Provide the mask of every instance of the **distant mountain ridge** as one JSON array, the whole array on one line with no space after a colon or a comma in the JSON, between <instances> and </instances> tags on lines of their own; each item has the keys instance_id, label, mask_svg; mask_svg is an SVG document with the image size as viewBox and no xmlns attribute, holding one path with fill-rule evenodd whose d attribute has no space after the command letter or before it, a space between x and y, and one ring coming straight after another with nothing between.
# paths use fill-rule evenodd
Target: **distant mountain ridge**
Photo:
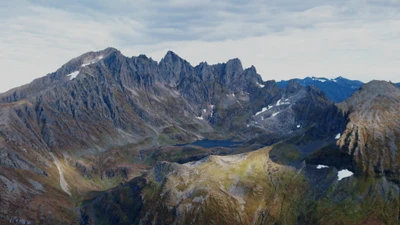
<instances>
[{"instance_id":1,"label":"distant mountain ridge","mask_svg":"<svg viewBox=\"0 0 400 225\"><path fill-rule=\"evenodd\" d=\"M318 88L327 95L328 98L335 102L341 102L345 100L361 87L364 83L360 81L356 80L350 80L339 76L339 77L333 79L329 79L321 77L307 77L303 79L292 79L297 82L303 86L314 86ZM288 82L289 81L280 81L276 83L280 88L285 88Z\"/></svg>"},{"instance_id":2,"label":"distant mountain ridge","mask_svg":"<svg viewBox=\"0 0 400 225\"><path fill-rule=\"evenodd\" d=\"M302 79L298 78L292 79L301 85L306 87L311 85L316 87L320 89L328 98L334 102L342 102L348 98L361 87L364 83L358 80L352 80L339 76L339 77L332 79L321 77L307 77ZM290 80L283 80L277 82L277 86L281 88L285 88ZM400 83L395 83L396 87L400 87Z\"/></svg>"}]
</instances>

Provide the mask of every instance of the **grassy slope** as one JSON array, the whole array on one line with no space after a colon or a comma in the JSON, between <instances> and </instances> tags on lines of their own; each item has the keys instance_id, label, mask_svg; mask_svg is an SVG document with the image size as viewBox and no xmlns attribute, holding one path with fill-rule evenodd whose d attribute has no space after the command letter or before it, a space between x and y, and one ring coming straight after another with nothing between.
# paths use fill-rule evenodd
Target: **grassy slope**
<instances>
[{"instance_id":1,"label":"grassy slope","mask_svg":"<svg viewBox=\"0 0 400 225\"><path fill-rule=\"evenodd\" d=\"M90 221L100 224L111 224L117 222L121 224L141 223L166 224L333 224L355 225L362 224L398 224L400 208L399 188L383 178L367 178L353 176L337 182L337 171L333 166L324 172L315 169L314 165L307 165L300 170L272 161L269 155L274 146L270 146L253 152L230 156L211 156L201 161L182 165L164 162L158 165L148 174L115 189L103 193L94 202L85 204L86 212L92 212ZM297 160L297 147L292 144L285 145L281 143L278 148L286 150L288 159ZM316 196L317 188L325 188L322 195ZM323 175L313 179L315 173ZM323 183L328 185L319 185Z\"/></svg>"}]
</instances>

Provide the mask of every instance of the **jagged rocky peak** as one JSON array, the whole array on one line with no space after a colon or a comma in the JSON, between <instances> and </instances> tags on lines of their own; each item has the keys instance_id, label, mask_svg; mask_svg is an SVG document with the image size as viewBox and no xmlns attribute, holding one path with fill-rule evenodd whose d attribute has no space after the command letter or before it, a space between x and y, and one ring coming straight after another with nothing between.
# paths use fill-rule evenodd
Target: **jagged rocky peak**
<instances>
[{"instance_id":1,"label":"jagged rocky peak","mask_svg":"<svg viewBox=\"0 0 400 225\"><path fill-rule=\"evenodd\" d=\"M257 73L256 67L253 65L252 66L246 69L246 70L250 71L254 73Z\"/></svg>"},{"instance_id":2,"label":"jagged rocky peak","mask_svg":"<svg viewBox=\"0 0 400 225\"><path fill-rule=\"evenodd\" d=\"M161 59L160 64L160 66L164 68L167 67L174 68L175 70L182 67L192 67L189 62L188 62L182 58L174 52L170 50L166 53L166 55Z\"/></svg>"},{"instance_id":3,"label":"jagged rocky peak","mask_svg":"<svg viewBox=\"0 0 400 225\"><path fill-rule=\"evenodd\" d=\"M226 71L229 72L241 72L243 71L243 67L241 62L240 59L236 58L232 59L228 60L228 61L225 66Z\"/></svg>"},{"instance_id":4,"label":"jagged rocky peak","mask_svg":"<svg viewBox=\"0 0 400 225\"><path fill-rule=\"evenodd\" d=\"M242 63L239 58L229 59L226 63L214 65L213 68L217 70L217 71L221 71L221 75L220 79L222 83L230 88L235 91L238 91L242 89L246 89L250 87L254 87L256 85L261 88L265 86L263 81L261 77L257 72L254 66L250 67L251 68L244 69Z\"/></svg>"},{"instance_id":5,"label":"jagged rocky peak","mask_svg":"<svg viewBox=\"0 0 400 225\"><path fill-rule=\"evenodd\" d=\"M251 67L244 69L244 71L243 71L246 76L252 76L256 75L254 76L259 76L259 74L257 74L257 72L256 68L252 65ZM258 82L262 83L263 81L261 80ZM239 69L240 71L240 66Z\"/></svg>"},{"instance_id":6,"label":"jagged rocky peak","mask_svg":"<svg viewBox=\"0 0 400 225\"><path fill-rule=\"evenodd\" d=\"M140 55L136 57L132 57L133 59L146 60L151 60L153 59L148 57L144 54L140 54Z\"/></svg>"},{"instance_id":7,"label":"jagged rocky peak","mask_svg":"<svg viewBox=\"0 0 400 225\"><path fill-rule=\"evenodd\" d=\"M58 85L63 82L67 81L72 80L78 76L81 72L94 65L97 65L102 62L113 57L117 57L121 59L124 58L120 51L114 48L109 47L103 50L95 52L91 51L83 54L77 57L72 59L65 64L55 72L50 74L45 77L39 78L37 80L38 83L41 83L48 87L54 87L54 85ZM109 62L109 63L113 63L112 60ZM42 86L37 84L35 85Z\"/></svg>"},{"instance_id":8,"label":"jagged rocky peak","mask_svg":"<svg viewBox=\"0 0 400 225\"><path fill-rule=\"evenodd\" d=\"M20 99L28 98L60 85L65 82L75 79L81 72L83 70L92 65L100 62L112 56L124 57L117 49L113 48L107 48L97 52L88 52L70 60L55 72L47 74L46 76L38 78L29 84L16 88L12 89L5 93L0 95L0 102L14 102L22 100Z\"/></svg>"},{"instance_id":9,"label":"jagged rocky peak","mask_svg":"<svg viewBox=\"0 0 400 225\"><path fill-rule=\"evenodd\" d=\"M111 55L120 54L121 54L120 51L114 48L110 47L100 51L94 52L93 51L82 54L82 55L72 59L61 67L59 70L63 70L69 68L75 69L79 69L80 67L84 67L98 62L103 59Z\"/></svg>"},{"instance_id":10,"label":"jagged rocky peak","mask_svg":"<svg viewBox=\"0 0 400 225\"><path fill-rule=\"evenodd\" d=\"M201 62L199 65L195 66L195 70L200 74L205 72L210 69L210 67L208 63L206 62Z\"/></svg>"},{"instance_id":11,"label":"jagged rocky peak","mask_svg":"<svg viewBox=\"0 0 400 225\"><path fill-rule=\"evenodd\" d=\"M181 57L174 52L170 50L169 50L161 61L166 62L171 62L184 61Z\"/></svg>"},{"instance_id":12,"label":"jagged rocky peak","mask_svg":"<svg viewBox=\"0 0 400 225\"><path fill-rule=\"evenodd\" d=\"M204 62L200 62L199 65L195 66L201 68L209 66L209 65L205 60Z\"/></svg>"},{"instance_id":13,"label":"jagged rocky peak","mask_svg":"<svg viewBox=\"0 0 400 225\"><path fill-rule=\"evenodd\" d=\"M243 72L244 76L243 79L246 80L251 80L251 82L253 82L255 81L258 86L262 88L263 87L265 86L261 76L258 74L256 68L254 66L250 66L252 67L246 68Z\"/></svg>"},{"instance_id":14,"label":"jagged rocky peak","mask_svg":"<svg viewBox=\"0 0 400 225\"><path fill-rule=\"evenodd\" d=\"M277 84L275 80L270 80L263 82L262 81L262 85L260 85L260 87L268 90L272 90L273 89L277 91L279 90L279 86L278 88Z\"/></svg>"},{"instance_id":15,"label":"jagged rocky peak","mask_svg":"<svg viewBox=\"0 0 400 225\"><path fill-rule=\"evenodd\" d=\"M168 51L164 58L160 61L159 65L160 73L160 79L161 81L173 86L178 85L178 83L184 76L187 77L193 76L194 72L194 68L190 65L190 63L180 57L175 53L172 51Z\"/></svg>"},{"instance_id":16,"label":"jagged rocky peak","mask_svg":"<svg viewBox=\"0 0 400 225\"><path fill-rule=\"evenodd\" d=\"M296 80L293 79L289 81L287 86L286 88L286 92L289 93L297 93L300 89L301 91L302 87Z\"/></svg>"}]
</instances>

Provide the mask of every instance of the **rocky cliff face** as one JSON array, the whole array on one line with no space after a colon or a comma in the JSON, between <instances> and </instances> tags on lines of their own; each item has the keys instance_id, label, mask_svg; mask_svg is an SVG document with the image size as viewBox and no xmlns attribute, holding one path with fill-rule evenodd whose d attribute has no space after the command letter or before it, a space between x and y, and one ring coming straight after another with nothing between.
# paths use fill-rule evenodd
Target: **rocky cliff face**
<instances>
[{"instance_id":1,"label":"rocky cliff face","mask_svg":"<svg viewBox=\"0 0 400 225\"><path fill-rule=\"evenodd\" d=\"M400 183L400 162L398 157L400 146L400 90L392 84L382 81L372 81L364 86L350 98L339 105L349 116L350 121L347 125L346 129L338 142L342 151L352 156L357 170L366 174L376 176L385 176L390 180Z\"/></svg>"}]
</instances>

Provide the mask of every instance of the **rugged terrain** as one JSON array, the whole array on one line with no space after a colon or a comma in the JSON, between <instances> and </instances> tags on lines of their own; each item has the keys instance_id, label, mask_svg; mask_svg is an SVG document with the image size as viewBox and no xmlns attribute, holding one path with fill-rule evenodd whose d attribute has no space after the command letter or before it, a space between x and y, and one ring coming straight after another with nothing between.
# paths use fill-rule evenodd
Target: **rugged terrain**
<instances>
[{"instance_id":1,"label":"rugged terrain","mask_svg":"<svg viewBox=\"0 0 400 225\"><path fill-rule=\"evenodd\" d=\"M303 87L293 79L281 87L274 81L263 81L254 67L244 69L239 59L232 59L225 63L214 65L203 63L193 66L170 50L159 63L146 56L126 57L115 49L110 48L97 52L90 52L69 61L55 72L0 95L0 223L23 224L221 224L229 223L248 224L398 224L399 203L398 192L398 147L399 112L398 88L387 82L373 82L364 86L345 102L336 105L314 86ZM207 140L230 140L240 143L234 146L196 146L192 141ZM355 175L339 181L336 175L344 169L351 170ZM383 211L373 211L373 205L384 207ZM316 169L319 163L329 168Z\"/></svg>"},{"instance_id":2,"label":"rugged terrain","mask_svg":"<svg viewBox=\"0 0 400 225\"><path fill-rule=\"evenodd\" d=\"M291 81L285 89L279 88L274 81L264 82L254 67L243 69L240 60L234 59L222 64L210 65L203 63L194 67L173 52L168 52L159 63L143 55L129 58L112 48L97 52L90 52L71 60L55 72L0 95L0 186L1 207L0 218L5 221L40 223L78 223L80 219L80 205L83 200L91 197L97 191L102 191L116 186L142 174L163 159L182 163L212 154L230 154L249 151L301 133L306 127L314 127L314 139L325 133L336 133L341 127L333 122L332 117L340 117L335 107L319 90L312 87L305 88ZM177 144L188 143L202 139L230 139L247 143L237 148L205 148L190 146L173 146Z\"/></svg>"},{"instance_id":3,"label":"rugged terrain","mask_svg":"<svg viewBox=\"0 0 400 225\"><path fill-rule=\"evenodd\" d=\"M381 81L374 81L369 83L345 102L338 106L347 119L341 133L334 135L322 135L317 138L313 135L315 127L306 128L302 134L285 139L273 145L253 152L229 156L210 156L199 161L182 164L163 162L156 165L151 171L117 188L101 193L95 198L84 203L83 224L312 224L400 224L400 192L397 175L399 162L397 158L399 146L397 131L400 123L396 117L400 108L397 94L400 90L392 84ZM364 135L372 134L376 136L365 138L355 133L361 127ZM349 170L353 172L345 176L341 175Z\"/></svg>"},{"instance_id":4,"label":"rugged terrain","mask_svg":"<svg viewBox=\"0 0 400 225\"><path fill-rule=\"evenodd\" d=\"M398 155L400 147L400 89L389 83L382 81L372 81L364 86L349 99L338 105L344 110L349 113L350 120L342 136L339 140L340 149L353 157L354 165L354 169L365 174L377 176L384 176L396 183L400 185L400 159Z\"/></svg>"}]
</instances>

